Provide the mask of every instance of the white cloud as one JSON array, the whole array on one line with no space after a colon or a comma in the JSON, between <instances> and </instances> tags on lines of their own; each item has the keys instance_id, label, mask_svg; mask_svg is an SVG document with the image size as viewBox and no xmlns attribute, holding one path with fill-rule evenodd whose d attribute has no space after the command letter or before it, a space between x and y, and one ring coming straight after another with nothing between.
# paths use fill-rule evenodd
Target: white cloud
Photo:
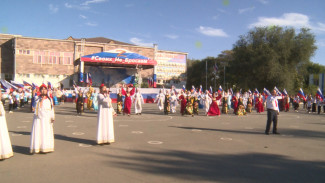
<instances>
[{"instance_id":1,"label":"white cloud","mask_svg":"<svg viewBox=\"0 0 325 183\"><path fill-rule=\"evenodd\" d=\"M136 45L150 47L154 46L153 45L153 43L146 43L142 41L144 40L134 37L130 39L130 42Z\"/></svg>"},{"instance_id":2,"label":"white cloud","mask_svg":"<svg viewBox=\"0 0 325 183\"><path fill-rule=\"evenodd\" d=\"M200 27L196 29L196 30L202 34L209 36L218 37L228 37L228 35L221 29L216 29L211 27L207 27L201 26Z\"/></svg>"},{"instance_id":3,"label":"white cloud","mask_svg":"<svg viewBox=\"0 0 325 183\"><path fill-rule=\"evenodd\" d=\"M76 9L83 10L87 10L91 8L89 6L79 5L74 5L67 3L66 3L63 5L67 8Z\"/></svg>"},{"instance_id":4,"label":"white cloud","mask_svg":"<svg viewBox=\"0 0 325 183\"><path fill-rule=\"evenodd\" d=\"M84 23L88 26L92 26L93 27L98 26L98 24L93 22L86 22L88 23Z\"/></svg>"},{"instance_id":5,"label":"white cloud","mask_svg":"<svg viewBox=\"0 0 325 183\"><path fill-rule=\"evenodd\" d=\"M228 13L226 11L222 9L218 9L219 12L224 13Z\"/></svg>"},{"instance_id":6,"label":"white cloud","mask_svg":"<svg viewBox=\"0 0 325 183\"><path fill-rule=\"evenodd\" d=\"M255 8L253 5L252 7L241 9L238 10L238 13L241 14L246 12L250 12L254 10Z\"/></svg>"},{"instance_id":7,"label":"white cloud","mask_svg":"<svg viewBox=\"0 0 325 183\"><path fill-rule=\"evenodd\" d=\"M54 14L55 13L57 13L59 9L58 6L52 5L54 4L49 4L49 8L50 12Z\"/></svg>"},{"instance_id":8,"label":"white cloud","mask_svg":"<svg viewBox=\"0 0 325 183\"><path fill-rule=\"evenodd\" d=\"M168 34L164 36L170 39L175 39L179 38L179 36L174 34Z\"/></svg>"},{"instance_id":9,"label":"white cloud","mask_svg":"<svg viewBox=\"0 0 325 183\"><path fill-rule=\"evenodd\" d=\"M320 39L322 40L317 40L316 43L317 46L321 47L325 47L325 39Z\"/></svg>"},{"instance_id":10,"label":"white cloud","mask_svg":"<svg viewBox=\"0 0 325 183\"><path fill-rule=\"evenodd\" d=\"M98 3L106 2L108 0L88 0L90 1L86 1L80 5L88 6L89 4Z\"/></svg>"},{"instance_id":11,"label":"white cloud","mask_svg":"<svg viewBox=\"0 0 325 183\"><path fill-rule=\"evenodd\" d=\"M218 19L220 15L216 15L212 17L213 20L217 20Z\"/></svg>"},{"instance_id":12,"label":"white cloud","mask_svg":"<svg viewBox=\"0 0 325 183\"><path fill-rule=\"evenodd\" d=\"M257 22L254 23L249 25L250 28L255 27L267 26L272 25L284 26L301 27L311 27L309 23L309 17L303 14L295 13L286 13L279 17L270 17L272 18L264 17L259 17Z\"/></svg>"},{"instance_id":13,"label":"white cloud","mask_svg":"<svg viewBox=\"0 0 325 183\"><path fill-rule=\"evenodd\" d=\"M84 15L79 15L79 17L83 19L87 19L88 18Z\"/></svg>"},{"instance_id":14,"label":"white cloud","mask_svg":"<svg viewBox=\"0 0 325 183\"><path fill-rule=\"evenodd\" d=\"M267 4L270 3L266 0L256 0L259 2L263 4Z\"/></svg>"},{"instance_id":15,"label":"white cloud","mask_svg":"<svg viewBox=\"0 0 325 183\"><path fill-rule=\"evenodd\" d=\"M297 28L309 28L317 32L325 32L325 24L317 21L316 25L310 21L309 17L307 15L296 13L285 13L280 17L269 17L271 18L265 17L259 17L257 22L253 23L248 26L250 28L256 27L275 26L285 26Z\"/></svg>"}]
</instances>

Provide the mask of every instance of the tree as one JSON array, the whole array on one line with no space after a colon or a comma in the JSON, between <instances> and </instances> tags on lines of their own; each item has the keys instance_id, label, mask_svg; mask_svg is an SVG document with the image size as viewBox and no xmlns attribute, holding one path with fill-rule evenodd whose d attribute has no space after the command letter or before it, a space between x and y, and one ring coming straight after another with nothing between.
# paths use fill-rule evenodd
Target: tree
<instances>
[{"instance_id":1,"label":"tree","mask_svg":"<svg viewBox=\"0 0 325 183\"><path fill-rule=\"evenodd\" d=\"M306 73L306 66L310 63L310 59L317 48L315 45L315 37L308 29L302 28L298 34L296 34L294 28L284 28L275 26L271 28L256 28L253 30L249 31L247 35L242 35L233 47L233 59L230 63L228 70L233 83L244 89L253 88L257 87L258 89L267 88L272 89L275 85L279 88L285 88L289 92L297 91L301 85L299 81L304 84L304 77L300 77Z\"/></svg>"}]
</instances>

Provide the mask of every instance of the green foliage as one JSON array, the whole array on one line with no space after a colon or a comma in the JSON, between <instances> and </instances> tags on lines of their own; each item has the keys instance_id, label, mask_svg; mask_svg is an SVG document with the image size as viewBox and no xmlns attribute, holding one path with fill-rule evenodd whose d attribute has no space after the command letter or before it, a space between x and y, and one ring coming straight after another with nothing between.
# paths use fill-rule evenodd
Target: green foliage
<instances>
[{"instance_id":1,"label":"green foliage","mask_svg":"<svg viewBox=\"0 0 325 183\"><path fill-rule=\"evenodd\" d=\"M275 26L270 29L266 28L256 28L252 30L246 35L242 35L233 47L233 59L228 68L231 81L233 83L244 89L253 88L257 87L259 89L267 88L272 89L275 85L279 88L286 88L288 92L296 92L305 80L304 76L307 74L306 67L310 63L310 59L313 55L316 49L314 35L310 33L308 29L301 29L297 35L294 29L291 28L287 29Z\"/></svg>"}]
</instances>

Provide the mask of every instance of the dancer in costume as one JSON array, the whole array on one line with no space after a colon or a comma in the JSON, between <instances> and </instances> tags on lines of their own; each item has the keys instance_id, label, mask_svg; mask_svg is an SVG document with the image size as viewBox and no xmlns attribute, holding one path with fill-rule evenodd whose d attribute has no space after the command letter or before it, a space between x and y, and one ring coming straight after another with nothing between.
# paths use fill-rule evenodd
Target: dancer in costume
<instances>
[{"instance_id":1,"label":"dancer in costume","mask_svg":"<svg viewBox=\"0 0 325 183\"><path fill-rule=\"evenodd\" d=\"M140 89L138 88L137 87L135 93L133 97L133 102L135 106L135 111L136 115L141 115L142 111L142 105L144 102L142 94L140 93Z\"/></svg>"},{"instance_id":2,"label":"dancer in costume","mask_svg":"<svg viewBox=\"0 0 325 183\"><path fill-rule=\"evenodd\" d=\"M219 95L215 93L213 93L212 96L212 102L210 106L209 110L207 114L207 116L219 116L220 114L220 110L218 106L218 100L220 100L222 96L221 94Z\"/></svg>"},{"instance_id":3,"label":"dancer in costume","mask_svg":"<svg viewBox=\"0 0 325 183\"><path fill-rule=\"evenodd\" d=\"M174 91L171 91L171 95L169 99L170 100L171 112L172 113L176 113L176 108L178 104L178 100L177 96Z\"/></svg>"},{"instance_id":4,"label":"dancer in costume","mask_svg":"<svg viewBox=\"0 0 325 183\"><path fill-rule=\"evenodd\" d=\"M170 113L170 99L169 101L170 97L169 93L167 90L165 95L164 102L164 114L167 115Z\"/></svg>"},{"instance_id":5,"label":"dancer in costume","mask_svg":"<svg viewBox=\"0 0 325 183\"><path fill-rule=\"evenodd\" d=\"M192 98L193 100L193 114L199 115L199 103L198 94L195 92Z\"/></svg>"},{"instance_id":6,"label":"dancer in costume","mask_svg":"<svg viewBox=\"0 0 325 183\"><path fill-rule=\"evenodd\" d=\"M93 94L92 92L92 97L91 97L93 101L92 102L92 106L95 111L98 111L98 95L97 90L94 90Z\"/></svg>"},{"instance_id":7,"label":"dancer in costume","mask_svg":"<svg viewBox=\"0 0 325 183\"><path fill-rule=\"evenodd\" d=\"M238 103L238 108L236 114L237 115L241 116L242 115L246 115L246 112L245 107L243 103L243 99L244 98L240 97Z\"/></svg>"},{"instance_id":8,"label":"dancer in costume","mask_svg":"<svg viewBox=\"0 0 325 183\"><path fill-rule=\"evenodd\" d=\"M131 87L134 85L130 85L126 88L126 92L123 87L122 90L122 95L126 96L125 97L124 104L123 115L128 114L126 115L130 116L131 110L132 101L131 98L134 94L135 92L135 88L133 87L131 91L130 88Z\"/></svg>"},{"instance_id":9,"label":"dancer in costume","mask_svg":"<svg viewBox=\"0 0 325 183\"><path fill-rule=\"evenodd\" d=\"M80 89L78 96L76 104L77 114L80 115L83 113L84 107L84 99L82 91Z\"/></svg>"},{"instance_id":10,"label":"dancer in costume","mask_svg":"<svg viewBox=\"0 0 325 183\"><path fill-rule=\"evenodd\" d=\"M122 89L118 89L117 100L117 114L122 114L123 106L123 96L121 90Z\"/></svg>"},{"instance_id":11,"label":"dancer in costume","mask_svg":"<svg viewBox=\"0 0 325 183\"><path fill-rule=\"evenodd\" d=\"M210 107L212 101L211 96L211 95L207 89L204 94L201 94L201 101L205 110L205 114L206 116L209 110L209 106Z\"/></svg>"},{"instance_id":12,"label":"dancer in costume","mask_svg":"<svg viewBox=\"0 0 325 183\"><path fill-rule=\"evenodd\" d=\"M179 97L179 101L181 105L181 107L180 112L182 116L185 114L185 110L187 102L186 97L186 95L185 95L183 90L182 89Z\"/></svg>"},{"instance_id":13,"label":"dancer in costume","mask_svg":"<svg viewBox=\"0 0 325 183\"><path fill-rule=\"evenodd\" d=\"M166 89L161 89L160 88L159 93L156 97L156 101L155 101L157 104L160 111L164 109L165 92L164 90Z\"/></svg>"},{"instance_id":14,"label":"dancer in costume","mask_svg":"<svg viewBox=\"0 0 325 183\"><path fill-rule=\"evenodd\" d=\"M13 152L11 143L8 131L6 120L4 107L2 101L0 101L0 160L6 159L11 157L13 156ZM2 94L0 91L0 99L2 98Z\"/></svg>"}]
</instances>

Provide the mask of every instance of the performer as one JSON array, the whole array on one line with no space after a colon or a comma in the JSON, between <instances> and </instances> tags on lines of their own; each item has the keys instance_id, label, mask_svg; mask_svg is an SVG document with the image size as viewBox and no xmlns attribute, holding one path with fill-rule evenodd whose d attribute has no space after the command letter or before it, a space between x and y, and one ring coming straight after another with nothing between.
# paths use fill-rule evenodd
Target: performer
<instances>
[{"instance_id":1,"label":"performer","mask_svg":"<svg viewBox=\"0 0 325 183\"><path fill-rule=\"evenodd\" d=\"M242 115L246 115L246 112L245 107L243 103L243 99L244 98L240 97L238 103L238 108L236 114L236 115L241 116Z\"/></svg>"},{"instance_id":2,"label":"performer","mask_svg":"<svg viewBox=\"0 0 325 183\"><path fill-rule=\"evenodd\" d=\"M52 100L48 95L48 91L46 85L44 85L44 84L40 86L41 97L36 101L36 106L34 116L31 135L31 138L30 153L44 153L53 152L54 150L54 142L53 123L55 119L53 102Z\"/></svg>"},{"instance_id":3,"label":"performer","mask_svg":"<svg viewBox=\"0 0 325 183\"><path fill-rule=\"evenodd\" d=\"M209 110L209 106L210 108L211 102L212 102L211 97L208 90L206 90L204 94L201 95L201 100L205 109L205 114L206 116Z\"/></svg>"},{"instance_id":4,"label":"performer","mask_svg":"<svg viewBox=\"0 0 325 183\"><path fill-rule=\"evenodd\" d=\"M256 100L256 104L255 102L256 106L256 109L258 113L264 112L264 104L263 99L261 94L259 94L259 96Z\"/></svg>"},{"instance_id":5,"label":"performer","mask_svg":"<svg viewBox=\"0 0 325 183\"><path fill-rule=\"evenodd\" d=\"M276 94L276 90L273 90L272 93L272 95L268 96L266 101L267 109L267 121L265 133L267 135L269 135L269 132L272 121L273 123L273 134L279 134L277 131L277 125L279 112L278 99L279 98L281 99L282 97L277 97Z\"/></svg>"},{"instance_id":6,"label":"performer","mask_svg":"<svg viewBox=\"0 0 325 183\"><path fill-rule=\"evenodd\" d=\"M306 103L307 107L307 113L311 113L310 110L311 110L313 98L312 97L310 93L306 100L307 105Z\"/></svg>"},{"instance_id":7,"label":"performer","mask_svg":"<svg viewBox=\"0 0 325 183\"><path fill-rule=\"evenodd\" d=\"M233 103L234 114L236 114L238 109L238 101L239 93L237 93L237 94L232 96L232 105Z\"/></svg>"},{"instance_id":8,"label":"performer","mask_svg":"<svg viewBox=\"0 0 325 183\"><path fill-rule=\"evenodd\" d=\"M94 106L92 106L95 111L98 111L98 95L97 90L94 90L93 94L92 92L92 97L91 97L93 101L92 100L92 105Z\"/></svg>"},{"instance_id":9,"label":"performer","mask_svg":"<svg viewBox=\"0 0 325 183\"><path fill-rule=\"evenodd\" d=\"M84 99L82 91L80 89L78 96L76 104L77 114L81 115L83 113L84 109Z\"/></svg>"},{"instance_id":10,"label":"performer","mask_svg":"<svg viewBox=\"0 0 325 183\"><path fill-rule=\"evenodd\" d=\"M193 102L193 114L199 115L199 102L198 95L195 91L193 98L192 96Z\"/></svg>"},{"instance_id":11,"label":"performer","mask_svg":"<svg viewBox=\"0 0 325 183\"><path fill-rule=\"evenodd\" d=\"M92 96L93 92L93 88L90 86L86 94L87 100L87 109L92 110L93 109L92 106L93 101Z\"/></svg>"},{"instance_id":12,"label":"performer","mask_svg":"<svg viewBox=\"0 0 325 183\"><path fill-rule=\"evenodd\" d=\"M246 112L251 113L252 112L253 100L251 96L250 96L247 101L247 103Z\"/></svg>"},{"instance_id":13,"label":"performer","mask_svg":"<svg viewBox=\"0 0 325 183\"><path fill-rule=\"evenodd\" d=\"M319 115L321 111L322 101L322 100L320 96L316 96L317 98L317 109Z\"/></svg>"},{"instance_id":14,"label":"performer","mask_svg":"<svg viewBox=\"0 0 325 183\"><path fill-rule=\"evenodd\" d=\"M221 94L216 96L215 97L216 93L213 93L212 98L212 102L210 106L209 111L208 110L207 116L219 116L220 114L220 109L219 109L217 101L221 99L222 95Z\"/></svg>"},{"instance_id":15,"label":"performer","mask_svg":"<svg viewBox=\"0 0 325 183\"><path fill-rule=\"evenodd\" d=\"M123 96L121 92L121 89L118 89L117 100L117 114L122 114L123 104Z\"/></svg>"},{"instance_id":16,"label":"performer","mask_svg":"<svg viewBox=\"0 0 325 183\"><path fill-rule=\"evenodd\" d=\"M312 99L312 113L316 113L316 106L317 100L317 96L314 96Z\"/></svg>"},{"instance_id":17,"label":"performer","mask_svg":"<svg viewBox=\"0 0 325 183\"><path fill-rule=\"evenodd\" d=\"M189 115L193 115L191 116L194 117L193 110L193 104L192 100L193 102L190 91L187 92L186 101L185 114Z\"/></svg>"},{"instance_id":18,"label":"performer","mask_svg":"<svg viewBox=\"0 0 325 183\"><path fill-rule=\"evenodd\" d=\"M171 95L169 99L170 100L171 112L172 113L176 113L176 108L178 104L178 99L174 91L171 91Z\"/></svg>"},{"instance_id":19,"label":"performer","mask_svg":"<svg viewBox=\"0 0 325 183\"><path fill-rule=\"evenodd\" d=\"M298 95L297 94L293 101L293 106L295 111L298 112L299 107L300 99Z\"/></svg>"},{"instance_id":20,"label":"performer","mask_svg":"<svg viewBox=\"0 0 325 183\"><path fill-rule=\"evenodd\" d=\"M138 88L137 87L135 93L133 97L133 102L135 106L135 111L136 115L141 115L142 111L142 105L144 102L142 94L140 93L140 89Z\"/></svg>"},{"instance_id":21,"label":"performer","mask_svg":"<svg viewBox=\"0 0 325 183\"><path fill-rule=\"evenodd\" d=\"M185 95L182 89L181 92L181 93L179 97L179 101L181 105L181 107L180 112L182 116L185 114L185 110L187 102Z\"/></svg>"},{"instance_id":22,"label":"performer","mask_svg":"<svg viewBox=\"0 0 325 183\"><path fill-rule=\"evenodd\" d=\"M98 102L99 108L97 118L98 123L97 138L97 144L109 144L113 142L115 142L113 116L117 115L116 114L113 108L109 94L110 92L108 88L103 84L100 87L100 92L98 95Z\"/></svg>"},{"instance_id":23,"label":"performer","mask_svg":"<svg viewBox=\"0 0 325 183\"><path fill-rule=\"evenodd\" d=\"M122 87L122 95L124 95L125 96L124 105L123 115L128 114L128 116L130 116L131 110L132 101L131 98L134 94L135 93L135 89L134 86L130 92L129 89L130 91L129 87L130 87L129 85L126 89L126 92Z\"/></svg>"},{"instance_id":24,"label":"performer","mask_svg":"<svg viewBox=\"0 0 325 183\"><path fill-rule=\"evenodd\" d=\"M11 90L8 96L9 104L9 113L13 113L14 98L12 91L13 90Z\"/></svg>"},{"instance_id":25,"label":"performer","mask_svg":"<svg viewBox=\"0 0 325 183\"><path fill-rule=\"evenodd\" d=\"M157 104L160 111L164 109L165 92L164 90L166 89L160 89L159 93L156 97L156 101L155 101Z\"/></svg>"},{"instance_id":26,"label":"performer","mask_svg":"<svg viewBox=\"0 0 325 183\"><path fill-rule=\"evenodd\" d=\"M164 101L164 105L163 103L164 109L164 114L167 115L168 115L169 112L170 114L170 99L169 101L170 96L168 91L167 90L165 96Z\"/></svg>"},{"instance_id":27,"label":"performer","mask_svg":"<svg viewBox=\"0 0 325 183\"><path fill-rule=\"evenodd\" d=\"M228 94L226 94L222 99L222 113L224 114L228 114Z\"/></svg>"},{"instance_id":28,"label":"performer","mask_svg":"<svg viewBox=\"0 0 325 183\"><path fill-rule=\"evenodd\" d=\"M13 156L13 152L11 143L8 131L6 120L4 107L2 101L0 101L0 160L6 159L11 157ZM2 96L2 95L1 91L0 94L0 100Z\"/></svg>"}]
</instances>

